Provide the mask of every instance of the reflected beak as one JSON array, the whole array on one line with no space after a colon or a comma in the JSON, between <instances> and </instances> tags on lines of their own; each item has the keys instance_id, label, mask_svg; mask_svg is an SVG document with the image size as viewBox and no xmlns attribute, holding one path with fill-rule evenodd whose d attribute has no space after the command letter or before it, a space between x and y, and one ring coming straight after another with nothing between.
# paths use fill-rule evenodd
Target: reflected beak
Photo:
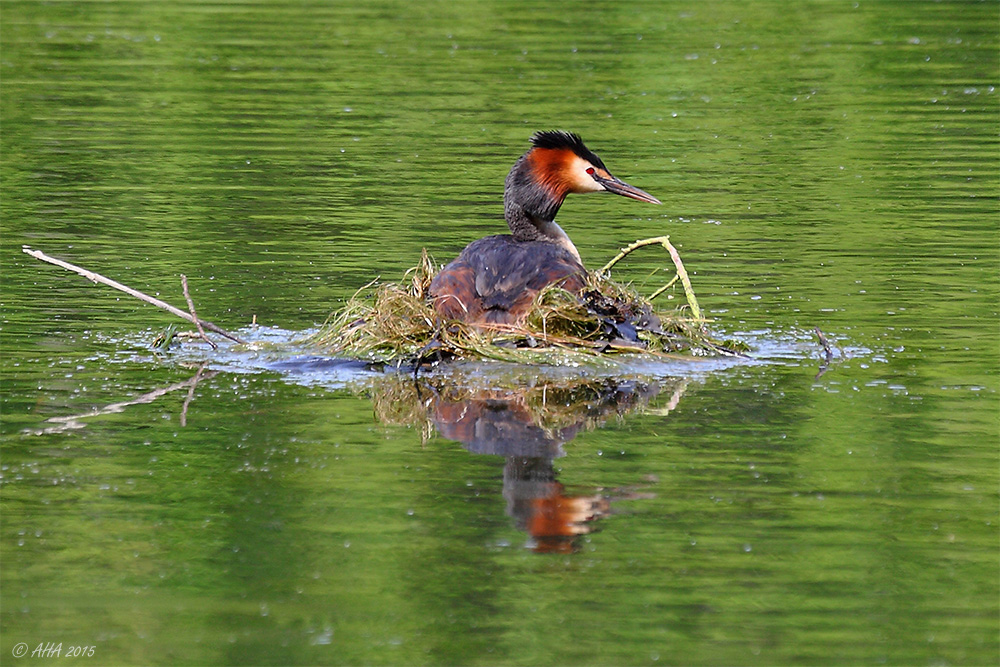
<instances>
[{"instance_id":1,"label":"reflected beak","mask_svg":"<svg viewBox=\"0 0 1000 667\"><path fill-rule=\"evenodd\" d=\"M662 204L659 200L646 192L627 183L609 174L610 178L594 177L608 191L623 196L637 200L654 204Z\"/></svg>"}]
</instances>

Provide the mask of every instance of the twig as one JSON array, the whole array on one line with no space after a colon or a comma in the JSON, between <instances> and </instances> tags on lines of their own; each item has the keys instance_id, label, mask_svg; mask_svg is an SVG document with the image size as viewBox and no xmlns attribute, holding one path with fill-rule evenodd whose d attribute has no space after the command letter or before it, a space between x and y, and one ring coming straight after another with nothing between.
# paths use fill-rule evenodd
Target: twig
<instances>
[{"instance_id":1,"label":"twig","mask_svg":"<svg viewBox=\"0 0 1000 667\"><path fill-rule=\"evenodd\" d=\"M669 236L661 236L637 241L622 249L617 255L598 271L599 274L605 274L622 259L635 250L646 246L660 244L667 250L674 264L677 274L681 281L684 288L688 303L696 320L702 320L701 312L687 273L677 251L669 241ZM653 295L658 295L676 281L673 280Z\"/></svg>"},{"instance_id":2,"label":"twig","mask_svg":"<svg viewBox=\"0 0 1000 667\"><path fill-rule=\"evenodd\" d=\"M53 258L27 246L23 246L21 251L37 259L63 268L76 273L96 283L101 283L174 314L176 316L196 324L200 322L203 327L238 343L246 345L248 343L211 322L204 320L200 320L185 312L165 302L138 291L98 274L64 261Z\"/></svg>"},{"instance_id":3,"label":"twig","mask_svg":"<svg viewBox=\"0 0 1000 667\"><path fill-rule=\"evenodd\" d=\"M679 279L681 277L676 273L675 276L667 283L652 293L648 298L649 301L652 301L658 296L674 285Z\"/></svg>"},{"instance_id":4,"label":"twig","mask_svg":"<svg viewBox=\"0 0 1000 667\"><path fill-rule=\"evenodd\" d=\"M639 248L651 245L662 244L664 240L668 239L668 236L663 236L637 241L624 248L622 248L620 252L598 271L599 275L609 272L611 268L630 253Z\"/></svg>"},{"instance_id":5,"label":"twig","mask_svg":"<svg viewBox=\"0 0 1000 667\"><path fill-rule=\"evenodd\" d=\"M823 348L824 356L814 380L819 379L828 369L832 360L834 355L829 341L819 327L814 327L814 332Z\"/></svg>"},{"instance_id":6,"label":"twig","mask_svg":"<svg viewBox=\"0 0 1000 667\"><path fill-rule=\"evenodd\" d=\"M184 407L185 413L181 415L182 427L186 421L186 410L195 386L202 380L207 380L217 375L220 371L212 371L204 372L205 364L202 364L195 375L187 380L154 390L131 400L110 404L98 409L79 414L67 416L57 416L47 419L46 423L53 423L58 425L36 430L29 430L25 433L36 435L64 432L68 430L84 428L86 424L80 420L103 415L121 413L128 407L134 405L151 403L165 394L184 388L189 388L189 398L185 402Z\"/></svg>"},{"instance_id":7,"label":"twig","mask_svg":"<svg viewBox=\"0 0 1000 667\"><path fill-rule=\"evenodd\" d=\"M182 274L180 276L184 295L188 305L190 313L201 337L205 341L211 346L213 350L217 350L217 346L212 340L208 338L198 317L195 308L194 303L189 293L188 285L186 275Z\"/></svg>"},{"instance_id":8,"label":"twig","mask_svg":"<svg viewBox=\"0 0 1000 667\"><path fill-rule=\"evenodd\" d=\"M688 384L688 380L681 379L664 407L656 408L647 408L647 412L660 416L666 416L671 412L676 409L680 401L684 394Z\"/></svg>"},{"instance_id":9,"label":"twig","mask_svg":"<svg viewBox=\"0 0 1000 667\"><path fill-rule=\"evenodd\" d=\"M697 320L702 320L701 312L686 270L677 251L669 241L669 237L662 237L662 243L669 253L679 275L689 304L692 310L693 317Z\"/></svg>"},{"instance_id":10,"label":"twig","mask_svg":"<svg viewBox=\"0 0 1000 667\"><path fill-rule=\"evenodd\" d=\"M190 384L187 395L183 403L181 412L179 418L181 427L186 427L187 413L189 406L194 396L195 389L201 379L208 362L206 362L201 364L193 378L189 380ZM213 343L213 348L215 347Z\"/></svg>"},{"instance_id":11,"label":"twig","mask_svg":"<svg viewBox=\"0 0 1000 667\"><path fill-rule=\"evenodd\" d=\"M833 359L833 352L829 341L819 327L814 327L814 331L824 351L824 359L827 364Z\"/></svg>"}]
</instances>

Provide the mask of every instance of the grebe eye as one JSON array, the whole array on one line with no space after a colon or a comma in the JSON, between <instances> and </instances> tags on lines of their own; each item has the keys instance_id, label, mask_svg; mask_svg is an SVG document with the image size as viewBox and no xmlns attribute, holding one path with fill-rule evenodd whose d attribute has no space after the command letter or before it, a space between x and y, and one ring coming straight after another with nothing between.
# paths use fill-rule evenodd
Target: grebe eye
<instances>
[{"instance_id":1,"label":"grebe eye","mask_svg":"<svg viewBox=\"0 0 1000 667\"><path fill-rule=\"evenodd\" d=\"M593 167L589 167L585 170L587 174L593 176L595 175L596 171Z\"/></svg>"}]
</instances>

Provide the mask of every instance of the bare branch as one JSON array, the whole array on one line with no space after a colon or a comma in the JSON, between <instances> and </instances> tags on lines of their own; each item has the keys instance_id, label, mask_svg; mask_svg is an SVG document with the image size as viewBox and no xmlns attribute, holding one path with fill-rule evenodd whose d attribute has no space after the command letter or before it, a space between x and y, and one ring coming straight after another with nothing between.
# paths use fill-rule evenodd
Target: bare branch
<instances>
[{"instance_id":1,"label":"bare branch","mask_svg":"<svg viewBox=\"0 0 1000 667\"><path fill-rule=\"evenodd\" d=\"M201 337L205 341L211 346L213 350L217 350L217 346L212 340L208 338L202 326L201 322L197 316L194 304L189 292L186 275L182 274L180 276L184 295L188 305L190 313Z\"/></svg>"},{"instance_id":2,"label":"bare branch","mask_svg":"<svg viewBox=\"0 0 1000 667\"><path fill-rule=\"evenodd\" d=\"M40 251L34 250L27 246L23 246L22 251L38 260L46 262L76 273L96 283L100 283L126 293L133 297L167 311L176 316L198 325L221 335L240 344L248 344L248 343L211 322L199 319L167 303L98 274L61 260L48 256Z\"/></svg>"},{"instance_id":3,"label":"bare branch","mask_svg":"<svg viewBox=\"0 0 1000 667\"><path fill-rule=\"evenodd\" d=\"M621 260L632 252L642 247L659 244L667 250L676 269L677 274L684 288L689 306L695 319L702 320L702 314L686 271L678 253L669 240L669 236L661 236L637 241L624 248L596 273L601 274L606 274ZM655 292L651 300L675 283L676 277L666 285Z\"/></svg>"}]
</instances>

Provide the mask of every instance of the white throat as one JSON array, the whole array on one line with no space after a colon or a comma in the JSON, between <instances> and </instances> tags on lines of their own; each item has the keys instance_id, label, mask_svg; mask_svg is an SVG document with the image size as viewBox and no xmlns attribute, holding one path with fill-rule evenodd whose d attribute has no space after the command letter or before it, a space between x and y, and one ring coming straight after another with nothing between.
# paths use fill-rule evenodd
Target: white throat
<instances>
[{"instance_id":1,"label":"white throat","mask_svg":"<svg viewBox=\"0 0 1000 667\"><path fill-rule=\"evenodd\" d=\"M557 244L561 246L572 254L582 266L582 261L577 249L568 236L561 228L558 224L553 221L545 221L538 225L539 231Z\"/></svg>"}]
</instances>

